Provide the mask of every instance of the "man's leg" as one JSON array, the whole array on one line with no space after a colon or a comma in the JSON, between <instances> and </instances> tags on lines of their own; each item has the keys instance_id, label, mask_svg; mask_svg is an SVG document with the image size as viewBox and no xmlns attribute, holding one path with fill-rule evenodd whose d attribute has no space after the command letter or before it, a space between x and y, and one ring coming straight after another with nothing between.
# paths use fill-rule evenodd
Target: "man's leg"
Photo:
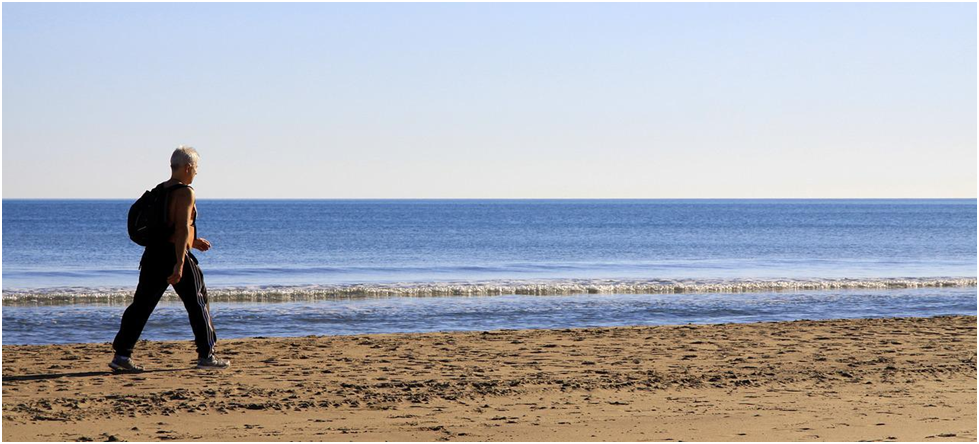
<instances>
[{"instance_id":1,"label":"man's leg","mask_svg":"<svg viewBox=\"0 0 979 444\"><path fill-rule=\"evenodd\" d=\"M147 321L168 286L166 274L160 270L166 267L160 267L145 261L141 267L138 285L132 302L125 311L122 317L120 329L113 342L113 346L118 356L130 357L136 344Z\"/></svg>"},{"instance_id":2,"label":"man's leg","mask_svg":"<svg viewBox=\"0 0 979 444\"><path fill-rule=\"evenodd\" d=\"M188 257L185 262L181 280L173 287L185 305L195 337L195 341L199 358L203 359L211 356L216 340L216 335L211 317L203 275L194 256L188 253Z\"/></svg>"}]
</instances>

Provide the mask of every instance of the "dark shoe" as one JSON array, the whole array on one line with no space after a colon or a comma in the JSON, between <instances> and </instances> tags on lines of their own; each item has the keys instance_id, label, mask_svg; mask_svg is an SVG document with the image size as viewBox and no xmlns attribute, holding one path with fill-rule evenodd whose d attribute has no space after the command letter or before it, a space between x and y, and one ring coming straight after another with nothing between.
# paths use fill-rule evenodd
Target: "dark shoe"
<instances>
[{"instance_id":1,"label":"dark shoe","mask_svg":"<svg viewBox=\"0 0 979 444\"><path fill-rule=\"evenodd\" d=\"M135 364L131 358L117 355L108 365L117 373L138 373L144 371L143 367Z\"/></svg>"}]
</instances>

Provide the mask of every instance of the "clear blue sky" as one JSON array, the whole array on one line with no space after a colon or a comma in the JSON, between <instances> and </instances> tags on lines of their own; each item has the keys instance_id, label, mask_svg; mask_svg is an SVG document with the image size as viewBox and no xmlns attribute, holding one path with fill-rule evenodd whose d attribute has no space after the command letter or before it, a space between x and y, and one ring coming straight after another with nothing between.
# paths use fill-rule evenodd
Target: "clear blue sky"
<instances>
[{"instance_id":1,"label":"clear blue sky","mask_svg":"<svg viewBox=\"0 0 979 444\"><path fill-rule=\"evenodd\" d=\"M3 4L3 198L133 198L168 176L168 154L179 144L195 145L203 156L196 188L201 198L421 198L977 197L977 4L9 4Z\"/></svg>"}]
</instances>

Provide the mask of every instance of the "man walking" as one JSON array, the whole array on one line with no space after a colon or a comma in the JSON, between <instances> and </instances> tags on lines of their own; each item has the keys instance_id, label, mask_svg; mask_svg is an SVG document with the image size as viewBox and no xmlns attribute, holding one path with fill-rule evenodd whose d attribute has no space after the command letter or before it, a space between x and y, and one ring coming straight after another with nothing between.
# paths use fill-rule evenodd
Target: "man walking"
<instances>
[{"instance_id":1,"label":"man walking","mask_svg":"<svg viewBox=\"0 0 979 444\"><path fill-rule=\"evenodd\" d=\"M118 372L138 372L144 370L132 361L131 356L135 345L149 317L168 286L172 286L185 305L194 334L198 355L197 369L224 369L230 367L230 361L216 358L213 353L216 337L209 309L206 289L197 258L190 251L192 247L205 252L211 247L209 241L197 237L195 194L190 186L197 174L199 156L195 148L180 146L173 153L170 160L171 178L161 185L166 196L163 200L166 225L166 233L155 241L147 244L140 262L140 275L133 301L123 314L120 329L113 343L115 355L109 366Z\"/></svg>"}]
</instances>

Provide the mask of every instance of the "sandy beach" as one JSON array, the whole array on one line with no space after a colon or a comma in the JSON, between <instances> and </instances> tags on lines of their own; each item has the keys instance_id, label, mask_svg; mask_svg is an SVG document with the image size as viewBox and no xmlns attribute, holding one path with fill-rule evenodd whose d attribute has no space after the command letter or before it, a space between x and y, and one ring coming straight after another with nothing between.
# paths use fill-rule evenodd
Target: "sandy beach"
<instances>
[{"instance_id":1,"label":"sandy beach","mask_svg":"<svg viewBox=\"0 0 979 444\"><path fill-rule=\"evenodd\" d=\"M3 441L18 440L260 440L382 441L389 440L515 440L756 441L779 440L976 441L976 316L952 317L780 322L773 323L505 331L220 340L219 353L233 361L233 370L221 372L195 370L192 342L140 342L135 359L149 370L139 375L112 375L105 366L112 354L109 344L3 346Z\"/></svg>"}]
</instances>

